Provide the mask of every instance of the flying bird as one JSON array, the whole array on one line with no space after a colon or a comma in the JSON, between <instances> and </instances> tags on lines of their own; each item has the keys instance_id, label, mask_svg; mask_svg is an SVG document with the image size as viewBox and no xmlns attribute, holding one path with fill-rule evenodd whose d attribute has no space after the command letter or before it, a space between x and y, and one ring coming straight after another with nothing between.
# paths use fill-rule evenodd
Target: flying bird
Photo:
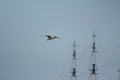
<instances>
[{"instance_id":1,"label":"flying bird","mask_svg":"<svg viewBox=\"0 0 120 80\"><path fill-rule=\"evenodd\" d=\"M50 40L56 39L60 39L60 38L56 36L45 35L43 35L47 37L47 41Z\"/></svg>"},{"instance_id":2,"label":"flying bird","mask_svg":"<svg viewBox=\"0 0 120 80\"><path fill-rule=\"evenodd\" d=\"M48 40L59 39L61 39L59 37L55 36L46 35L47 39Z\"/></svg>"}]
</instances>

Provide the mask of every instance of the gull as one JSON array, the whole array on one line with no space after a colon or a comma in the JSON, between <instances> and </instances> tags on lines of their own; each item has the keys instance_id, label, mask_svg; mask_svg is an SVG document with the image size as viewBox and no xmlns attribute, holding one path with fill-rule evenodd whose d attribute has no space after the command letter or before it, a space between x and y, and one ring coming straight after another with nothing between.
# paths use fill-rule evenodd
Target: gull
<instances>
[{"instance_id":1,"label":"gull","mask_svg":"<svg viewBox=\"0 0 120 80\"><path fill-rule=\"evenodd\" d=\"M55 36L47 35L43 35L47 37L47 41L50 40L57 39L61 39L59 37Z\"/></svg>"},{"instance_id":2,"label":"gull","mask_svg":"<svg viewBox=\"0 0 120 80\"><path fill-rule=\"evenodd\" d=\"M48 40L59 39L61 39L59 37L55 36L46 35L47 39Z\"/></svg>"}]
</instances>

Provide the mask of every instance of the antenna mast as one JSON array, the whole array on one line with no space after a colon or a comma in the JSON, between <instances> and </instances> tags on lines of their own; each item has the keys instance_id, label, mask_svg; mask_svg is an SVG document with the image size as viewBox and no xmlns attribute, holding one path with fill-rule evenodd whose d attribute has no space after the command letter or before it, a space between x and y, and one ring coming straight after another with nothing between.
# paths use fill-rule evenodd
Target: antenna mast
<instances>
[{"instance_id":1,"label":"antenna mast","mask_svg":"<svg viewBox=\"0 0 120 80\"><path fill-rule=\"evenodd\" d=\"M120 70L118 70L119 74L118 76L118 80L120 80Z\"/></svg>"},{"instance_id":2,"label":"antenna mast","mask_svg":"<svg viewBox=\"0 0 120 80\"><path fill-rule=\"evenodd\" d=\"M73 56L72 63L73 61L72 66L72 70L71 75L72 73L71 77L71 80L76 80L77 75L76 74L76 58L77 60L76 55L76 45L74 40L73 45L73 51L72 58Z\"/></svg>"},{"instance_id":3,"label":"antenna mast","mask_svg":"<svg viewBox=\"0 0 120 80\"><path fill-rule=\"evenodd\" d=\"M89 80L97 80L96 77L96 51L97 53L96 48L96 43L95 39L96 37L95 32L94 30L93 34L92 38L93 37L92 50L92 69L89 70L91 70L91 74L90 78L92 78Z\"/></svg>"}]
</instances>

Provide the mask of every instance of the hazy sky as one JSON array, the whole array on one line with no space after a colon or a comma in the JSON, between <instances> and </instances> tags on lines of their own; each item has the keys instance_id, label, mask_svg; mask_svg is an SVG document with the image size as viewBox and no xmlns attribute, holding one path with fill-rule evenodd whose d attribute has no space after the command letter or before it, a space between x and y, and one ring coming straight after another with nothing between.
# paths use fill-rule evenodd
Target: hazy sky
<instances>
[{"instance_id":1,"label":"hazy sky","mask_svg":"<svg viewBox=\"0 0 120 80\"><path fill-rule=\"evenodd\" d=\"M69 80L70 76L72 59L72 44L74 39L78 45L76 49L77 53L77 80L88 80L90 76L90 64L92 40L93 29L94 27L97 35L96 44L98 52L96 56L97 56L97 67L99 75L97 75L97 80L117 80L118 76L117 70L120 69L120 0L0 0L0 80L59 80L61 74L65 80ZM40 37L40 35L44 35L46 34L55 35L60 37L61 39L52 40L47 42L45 37Z\"/></svg>"}]
</instances>

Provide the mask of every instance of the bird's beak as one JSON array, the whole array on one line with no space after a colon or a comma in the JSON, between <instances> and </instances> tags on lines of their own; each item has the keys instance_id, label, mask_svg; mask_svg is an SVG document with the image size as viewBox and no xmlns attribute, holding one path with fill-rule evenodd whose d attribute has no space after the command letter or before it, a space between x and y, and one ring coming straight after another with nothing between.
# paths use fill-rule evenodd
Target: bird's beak
<instances>
[{"instance_id":1,"label":"bird's beak","mask_svg":"<svg viewBox=\"0 0 120 80\"><path fill-rule=\"evenodd\" d=\"M62 39L60 38L58 37L58 39Z\"/></svg>"}]
</instances>

